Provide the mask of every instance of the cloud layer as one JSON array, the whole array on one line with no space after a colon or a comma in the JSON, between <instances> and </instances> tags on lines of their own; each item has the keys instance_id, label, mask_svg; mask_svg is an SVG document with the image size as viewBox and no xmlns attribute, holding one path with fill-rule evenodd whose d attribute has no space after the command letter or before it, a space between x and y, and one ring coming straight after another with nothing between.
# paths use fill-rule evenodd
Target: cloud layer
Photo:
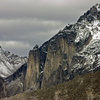
<instances>
[{"instance_id":1,"label":"cloud layer","mask_svg":"<svg viewBox=\"0 0 100 100\"><path fill-rule=\"evenodd\" d=\"M76 22L80 15L81 15L89 9L89 8L97 3L100 3L100 0L59 0L3 0L1 1L0 2L0 45L1 45L6 49L10 50L21 55L27 55L30 48L31 49L36 44L40 45L44 42L50 38L55 34L67 24Z\"/></svg>"}]
</instances>

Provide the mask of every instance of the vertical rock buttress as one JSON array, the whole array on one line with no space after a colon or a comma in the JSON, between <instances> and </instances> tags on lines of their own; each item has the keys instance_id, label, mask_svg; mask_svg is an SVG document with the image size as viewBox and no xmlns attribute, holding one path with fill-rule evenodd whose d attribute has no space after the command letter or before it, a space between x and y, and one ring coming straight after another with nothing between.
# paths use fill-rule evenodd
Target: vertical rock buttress
<instances>
[{"instance_id":1,"label":"vertical rock buttress","mask_svg":"<svg viewBox=\"0 0 100 100\"><path fill-rule=\"evenodd\" d=\"M25 90L31 88L35 90L39 88L39 80L38 82L39 74L39 52L38 47L37 49L31 50L29 53L28 61L27 66L27 70L25 78L25 87L24 85Z\"/></svg>"},{"instance_id":2,"label":"vertical rock buttress","mask_svg":"<svg viewBox=\"0 0 100 100\"><path fill-rule=\"evenodd\" d=\"M52 85L56 85L56 84L64 82L65 78L64 80L65 77L63 77L67 74L67 70L68 70L72 59L76 51L74 45L72 41L72 43L68 43L65 38L61 37L57 39L55 43L55 45L56 49L54 51L54 47L52 50L51 44L49 44L48 49L47 55L45 63L43 77L42 84L42 88L44 87L48 87Z\"/></svg>"}]
</instances>

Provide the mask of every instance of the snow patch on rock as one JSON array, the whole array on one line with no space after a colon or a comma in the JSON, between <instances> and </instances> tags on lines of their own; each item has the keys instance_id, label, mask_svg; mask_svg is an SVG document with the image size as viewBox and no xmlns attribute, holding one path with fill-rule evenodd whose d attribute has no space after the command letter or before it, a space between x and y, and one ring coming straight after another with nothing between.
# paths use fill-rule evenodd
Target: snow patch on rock
<instances>
[{"instance_id":1,"label":"snow patch on rock","mask_svg":"<svg viewBox=\"0 0 100 100\"><path fill-rule=\"evenodd\" d=\"M21 57L17 55L15 55L11 53L8 51L3 50L0 46L0 77L6 78L11 75L25 63L27 62L27 58L25 57Z\"/></svg>"}]
</instances>

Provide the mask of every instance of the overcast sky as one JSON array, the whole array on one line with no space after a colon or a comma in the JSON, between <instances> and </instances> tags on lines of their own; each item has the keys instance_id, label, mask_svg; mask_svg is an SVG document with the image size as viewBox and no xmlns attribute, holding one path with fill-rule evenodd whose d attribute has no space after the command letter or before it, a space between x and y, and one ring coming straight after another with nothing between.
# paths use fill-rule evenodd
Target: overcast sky
<instances>
[{"instance_id":1,"label":"overcast sky","mask_svg":"<svg viewBox=\"0 0 100 100\"><path fill-rule=\"evenodd\" d=\"M85 12L91 7L97 3L100 3L100 0L0 0L0 45L7 50L20 55L28 55L29 50L33 48L35 45L36 44L40 45L44 42L51 38L54 35L61 29L62 29L68 24L74 23L78 20L79 16L83 14Z\"/></svg>"}]
</instances>

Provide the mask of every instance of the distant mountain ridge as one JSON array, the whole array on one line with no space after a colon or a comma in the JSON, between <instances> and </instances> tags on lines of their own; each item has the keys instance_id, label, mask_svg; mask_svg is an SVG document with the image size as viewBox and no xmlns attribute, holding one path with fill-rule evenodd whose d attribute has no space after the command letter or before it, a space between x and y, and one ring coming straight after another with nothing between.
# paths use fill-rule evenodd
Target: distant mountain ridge
<instances>
[{"instance_id":1,"label":"distant mountain ridge","mask_svg":"<svg viewBox=\"0 0 100 100\"><path fill-rule=\"evenodd\" d=\"M1 46L0 47L0 77L5 78L6 78L11 75L18 70L21 66L27 62L27 57L21 57L17 55L13 54L8 51L3 50Z\"/></svg>"}]
</instances>

